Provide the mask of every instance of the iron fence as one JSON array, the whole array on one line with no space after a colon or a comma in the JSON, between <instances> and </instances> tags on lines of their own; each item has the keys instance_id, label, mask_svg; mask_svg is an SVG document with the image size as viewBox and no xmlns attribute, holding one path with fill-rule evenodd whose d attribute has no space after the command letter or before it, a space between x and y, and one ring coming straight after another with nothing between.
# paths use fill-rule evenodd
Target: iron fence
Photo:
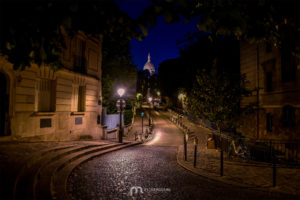
<instances>
[{"instance_id":1,"label":"iron fence","mask_svg":"<svg viewBox=\"0 0 300 200\"><path fill-rule=\"evenodd\" d=\"M300 141L293 141L271 140L257 140L245 138L237 137L232 137L228 135L221 135L218 133L212 133L212 138L215 142L216 148L221 149L227 153L227 159L241 158L242 159L252 161L258 161L271 163L275 161L276 163L287 164L300 164Z\"/></svg>"}]
</instances>

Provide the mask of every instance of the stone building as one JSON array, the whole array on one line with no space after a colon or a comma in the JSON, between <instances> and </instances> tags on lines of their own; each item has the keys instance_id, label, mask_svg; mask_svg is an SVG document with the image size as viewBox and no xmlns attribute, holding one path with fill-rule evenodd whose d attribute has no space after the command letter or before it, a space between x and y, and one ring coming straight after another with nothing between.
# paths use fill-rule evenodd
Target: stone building
<instances>
[{"instance_id":1,"label":"stone building","mask_svg":"<svg viewBox=\"0 0 300 200\"><path fill-rule=\"evenodd\" d=\"M257 102L259 108L254 113L245 118L243 125L241 128L241 132L249 137L259 139L272 139L287 140L291 141L296 139L300 139L300 76L299 59L292 55L290 50L283 48L279 49L267 44L258 45L253 45L243 42L240 47L240 72L246 74L246 77L249 82L249 88L255 90L252 97L245 98L242 103L244 105L251 102Z\"/></svg>"},{"instance_id":2,"label":"stone building","mask_svg":"<svg viewBox=\"0 0 300 200\"><path fill-rule=\"evenodd\" d=\"M75 36L71 38L65 37L67 47L62 56L62 61L64 68L56 72L46 66L39 67L33 64L32 66L22 71L18 70L13 70L13 64L8 62L2 55L0 58L0 140L22 140L28 137L32 140L34 138L40 140L72 140L84 135L89 135L96 139L101 137L102 133L100 123L100 115L102 110L101 101L101 65L102 61L101 46L101 39L92 38L87 36L82 32L78 32Z\"/></svg>"}]
</instances>

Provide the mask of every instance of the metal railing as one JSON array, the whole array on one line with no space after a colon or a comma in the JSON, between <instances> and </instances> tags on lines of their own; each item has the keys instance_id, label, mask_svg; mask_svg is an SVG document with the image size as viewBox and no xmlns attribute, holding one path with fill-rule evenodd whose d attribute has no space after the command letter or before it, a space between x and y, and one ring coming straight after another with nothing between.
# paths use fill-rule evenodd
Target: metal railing
<instances>
[{"instance_id":1,"label":"metal railing","mask_svg":"<svg viewBox=\"0 0 300 200\"><path fill-rule=\"evenodd\" d=\"M237 159L241 159L244 161L257 161L271 163L275 162L282 164L300 164L300 141L294 141L272 140L259 140L251 139L243 137L238 137L229 132L225 132L221 133L217 132L212 123L207 121L196 118L190 115L186 115L180 114L174 111L169 110L171 113L170 121L176 124L185 130L189 130L188 129L183 122L183 117L185 117L189 120L195 123L208 128L212 130L210 137L209 135L210 140L213 140L215 148L220 149L227 153L225 159L232 160Z\"/></svg>"}]
</instances>

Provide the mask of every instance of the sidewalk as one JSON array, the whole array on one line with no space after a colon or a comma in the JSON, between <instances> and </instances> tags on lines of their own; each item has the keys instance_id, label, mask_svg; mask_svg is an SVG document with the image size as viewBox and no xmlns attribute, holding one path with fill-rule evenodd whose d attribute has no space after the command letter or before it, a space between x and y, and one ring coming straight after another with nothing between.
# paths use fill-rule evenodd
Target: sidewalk
<instances>
[{"instance_id":1,"label":"sidewalk","mask_svg":"<svg viewBox=\"0 0 300 200\"><path fill-rule=\"evenodd\" d=\"M242 187L263 190L267 191L284 193L300 197L300 168L288 168L280 166L277 167L277 186L273 188L273 174L272 165L260 162L255 162L251 163L240 161L240 162L224 160L224 175L220 177L220 152L215 149L207 149L207 142L208 134L212 131L194 123L183 117L183 124L190 129L191 133L189 137L187 148L188 155L187 156L187 161L184 160L183 144L178 149L177 161L179 165L199 175L215 180ZM193 167L194 151L194 147L193 140L196 135L199 141L198 143L197 164L195 168ZM224 159L226 155L226 152L224 152Z\"/></svg>"}]
</instances>

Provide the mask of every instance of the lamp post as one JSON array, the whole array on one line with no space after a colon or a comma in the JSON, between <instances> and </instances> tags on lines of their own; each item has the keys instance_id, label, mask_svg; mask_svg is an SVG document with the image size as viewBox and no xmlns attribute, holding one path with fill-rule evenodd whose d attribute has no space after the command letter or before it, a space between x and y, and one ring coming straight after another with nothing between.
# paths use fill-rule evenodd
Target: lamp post
<instances>
[{"instance_id":1,"label":"lamp post","mask_svg":"<svg viewBox=\"0 0 300 200\"><path fill-rule=\"evenodd\" d=\"M185 98L184 94L180 93L178 97L178 100L179 98L181 105L182 110L183 108L183 106L184 96Z\"/></svg>"},{"instance_id":2,"label":"lamp post","mask_svg":"<svg viewBox=\"0 0 300 200\"><path fill-rule=\"evenodd\" d=\"M126 89L120 88L117 92L120 97L119 102L120 100L120 116L119 131L119 143L122 143L123 131L122 121L122 117L123 107L124 107L123 102L125 105L125 101L122 98L123 94L124 96L125 90Z\"/></svg>"},{"instance_id":3,"label":"lamp post","mask_svg":"<svg viewBox=\"0 0 300 200\"><path fill-rule=\"evenodd\" d=\"M149 106L149 127L151 124L151 116L150 118L151 110L151 105L152 97L150 97L148 98Z\"/></svg>"}]
</instances>

